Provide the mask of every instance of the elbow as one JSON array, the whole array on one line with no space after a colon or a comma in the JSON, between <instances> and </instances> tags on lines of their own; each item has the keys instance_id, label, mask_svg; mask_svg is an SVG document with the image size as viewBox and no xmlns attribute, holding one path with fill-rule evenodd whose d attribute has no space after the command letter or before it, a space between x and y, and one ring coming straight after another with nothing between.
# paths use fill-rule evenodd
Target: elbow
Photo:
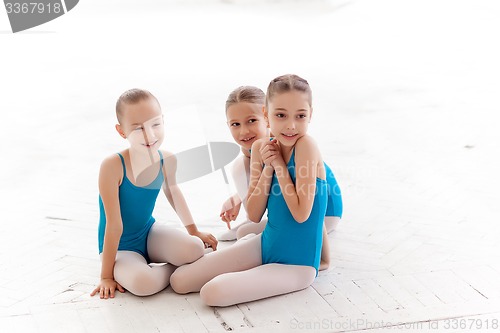
<instances>
[{"instance_id":1,"label":"elbow","mask_svg":"<svg viewBox=\"0 0 500 333\"><path fill-rule=\"evenodd\" d=\"M299 201L299 204L292 209L290 209L292 215L294 219L297 223L302 223L306 222L309 218L311 214L313 206L312 201L310 204L305 202L304 201L301 205Z\"/></svg>"},{"instance_id":2,"label":"elbow","mask_svg":"<svg viewBox=\"0 0 500 333\"><path fill-rule=\"evenodd\" d=\"M180 190L176 183L175 185L171 185L167 187L166 188L171 198L177 196L180 191Z\"/></svg>"},{"instance_id":3,"label":"elbow","mask_svg":"<svg viewBox=\"0 0 500 333\"><path fill-rule=\"evenodd\" d=\"M298 217L294 218L296 222L301 224L302 223L303 223L308 219L306 218L305 218Z\"/></svg>"},{"instance_id":4,"label":"elbow","mask_svg":"<svg viewBox=\"0 0 500 333\"><path fill-rule=\"evenodd\" d=\"M259 223L261 220L262 216L264 212L260 212L250 209L247 212L247 216L248 220L249 220L255 223Z\"/></svg>"},{"instance_id":5,"label":"elbow","mask_svg":"<svg viewBox=\"0 0 500 333\"><path fill-rule=\"evenodd\" d=\"M259 216L259 214L248 212L247 216L248 220L252 221L250 222L258 223L260 222L262 215Z\"/></svg>"},{"instance_id":6,"label":"elbow","mask_svg":"<svg viewBox=\"0 0 500 333\"><path fill-rule=\"evenodd\" d=\"M107 223L105 231L105 237L108 236L113 236L119 238L117 239L121 238L123 231L123 227L122 223Z\"/></svg>"},{"instance_id":7,"label":"elbow","mask_svg":"<svg viewBox=\"0 0 500 333\"><path fill-rule=\"evenodd\" d=\"M250 197L245 200L247 204L245 208L247 212L247 219L253 222L254 221L260 221L260 217L262 216L259 217L255 209L254 209L255 204L251 197Z\"/></svg>"},{"instance_id":8,"label":"elbow","mask_svg":"<svg viewBox=\"0 0 500 333\"><path fill-rule=\"evenodd\" d=\"M310 212L309 211L306 215L304 212L299 212L295 214L292 214L294 219L297 223L303 223L308 220L309 216L310 216Z\"/></svg>"}]
</instances>

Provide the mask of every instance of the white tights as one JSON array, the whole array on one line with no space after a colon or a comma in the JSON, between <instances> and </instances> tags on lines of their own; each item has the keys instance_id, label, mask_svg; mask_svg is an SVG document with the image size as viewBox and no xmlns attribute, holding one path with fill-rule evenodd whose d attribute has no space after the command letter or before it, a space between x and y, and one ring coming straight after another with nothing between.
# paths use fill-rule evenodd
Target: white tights
<instances>
[{"instance_id":1,"label":"white tights","mask_svg":"<svg viewBox=\"0 0 500 333\"><path fill-rule=\"evenodd\" d=\"M332 231L336 230L338 225L340 221L340 217L336 216L325 216L324 221L324 225L326 228L327 233L331 233Z\"/></svg>"},{"instance_id":2,"label":"white tights","mask_svg":"<svg viewBox=\"0 0 500 333\"><path fill-rule=\"evenodd\" d=\"M200 291L200 296L205 303L211 306L227 306L296 291L306 288L312 284L316 275L315 267L305 266L277 264L268 264L262 265L261 248L261 234L258 235L249 235L239 240L232 246L207 254L195 262L178 268L172 275L170 279L172 288L178 293L182 294Z\"/></svg>"},{"instance_id":3,"label":"white tights","mask_svg":"<svg viewBox=\"0 0 500 333\"><path fill-rule=\"evenodd\" d=\"M238 240L249 234L260 234L264 230L267 223L267 219L262 219L259 223L255 223L250 221L247 221L239 226L236 231L236 237Z\"/></svg>"},{"instance_id":4,"label":"white tights","mask_svg":"<svg viewBox=\"0 0 500 333\"><path fill-rule=\"evenodd\" d=\"M131 293L140 296L146 296L154 294L162 290L168 286L172 274L177 267L187 263L191 263L203 256L204 252L204 246L202 241L198 238L167 226L155 223L150 230L147 241L148 247L148 254L153 264L148 264L145 258L137 252L129 251L118 251L116 257L114 269L114 277L117 282Z\"/></svg>"}]
</instances>

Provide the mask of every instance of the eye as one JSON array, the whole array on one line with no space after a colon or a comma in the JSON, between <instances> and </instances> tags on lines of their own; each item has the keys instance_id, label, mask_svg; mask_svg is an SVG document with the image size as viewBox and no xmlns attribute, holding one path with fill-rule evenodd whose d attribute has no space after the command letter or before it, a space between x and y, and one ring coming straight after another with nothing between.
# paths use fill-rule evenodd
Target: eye
<instances>
[{"instance_id":1,"label":"eye","mask_svg":"<svg viewBox=\"0 0 500 333\"><path fill-rule=\"evenodd\" d=\"M278 118L282 118L286 117L285 114L281 113L277 113L276 116Z\"/></svg>"},{"instance_id":2,"label":"eye","mask_svg":"<svg viewBox=\"0 0 500 333\"><path fill-rule=\"evenodd\" d=\"M308 117L304 114L299 114L298 117L300 119L301 119Z\"/></svg>"},{"instance_id":3,"label":"eye","mask_svg":"<svg viewBox=\"0 0 500 333\"><path fill-rule=\"evenodd\" d=\"M249 118L248 123L253 123L259 121L256 119L250 119Z\"/></svg>"},{"instance_id":4,"label":"eye","mask_svg":"<svg viewBox=\"0 0 500 333\"><path fill-rule=\"evenodd\" d=\"M236 127L240 125L240 123L236 122L232 123L231 122L231 127Z\"/></svg>"},{"instance_id":5,"label":"eye","mask_svg":"<svg viewBox=\"0 0 500 333\"><path fill-rule=\"evenodd\" d=\"M153 127L157 127L161 125L160 123L157 123L153 124Z\"/></svg>"},{"instance_id":6,"label":"eye","mask_svg":"<svg viewBox=\"0 0 500 333\"><path fill-rule=\"evenodd\" d=\"M138 131L139 131L143 129L143 127L138 127L133 130Z\"/></svg>"}]
</instances>

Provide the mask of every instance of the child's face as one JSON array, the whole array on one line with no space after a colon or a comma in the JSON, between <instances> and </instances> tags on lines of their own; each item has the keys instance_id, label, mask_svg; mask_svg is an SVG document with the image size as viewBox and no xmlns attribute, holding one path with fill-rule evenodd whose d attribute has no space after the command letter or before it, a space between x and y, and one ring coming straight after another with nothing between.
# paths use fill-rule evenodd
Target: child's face
<instances>
[{"instance_id":1,"label":"child's face","mask_svg":"<svg viewBox=\"0 0 500 333\"><path fill-rule=\"evenodd\" d=\"M159 105L154 99L149 98L140 101L135 104L125 104L123 107L123 114L122 123L116 126L120 134L124 134L130 143L132 149L133 148L146 151L150 149L158 150L164 139L164 127L162 113Z\"/></svg>"},{"instance_id":2,"label":"child's face","mask_svg":"<svg viewBox=\"0 0 500 333\"><path fill-rule=\"evenodd\" d=\"M267 136L267 125L262 110L262 105L244 102L240 102L232 105L227 110L226 115L229 128L235 142L244 148L249 149L251 148L253 142L259 139Z\"/></svg>"},{"instance_id":3,"label":"child's face","mask_svg":"<svg viewBox=\"0 0 500 333\"><path fill-rule=\"evenodd\" d=\"M312 110L309 104L307 94L299 91L290 91L280 94L276 94L268 104L268 109L266 113L270 126L271 131L280 143L286 146L294 146L298 139L306 134L312 113Z\"/></svg>"}]
</instances>

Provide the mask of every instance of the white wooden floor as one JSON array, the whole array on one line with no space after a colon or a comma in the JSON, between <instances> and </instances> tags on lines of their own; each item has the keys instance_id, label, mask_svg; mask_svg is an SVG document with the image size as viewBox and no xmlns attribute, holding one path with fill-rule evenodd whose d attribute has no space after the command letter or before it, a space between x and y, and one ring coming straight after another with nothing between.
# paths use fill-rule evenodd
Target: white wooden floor
<instances>
[{"instance_id":1,"label":"white wooden floor","mask_svg":"<svg viewBox=\"0 0 500 333\"><path fill-rule=\"evenodd\" d=\"M282 3L235 1L179 4L175 2L121 2L82 1L71 13L34 31L15 35L9 34L6 21L0 21L0 111L2 122L0 180L0 332L214 332L237 331L266 332L322 332L391 330L412 332L435 331L500 331L500 210L499 205L500 133L494 117L499 111L500 72L497 33L500 29L500 3L493 1L388 1L325 1ZM330 236L332 263L330 270L321 272L311 287L300 292L225 308L213 308L203 305L198 294L177 295L169 288L154 296L141 298L125 293L106 301L88 296L99 278L100 264L97 249L97 173L102 158L125 147L114 131L113 102L123 90L136 86L147 88L157 95L165 112L168 136L163 148L179 152L211 140L230 140L224 121L223 105L228 91L241 84L265 86L270 79L285 72L296 72L311 81L316 104L311 129L343 189L344 219ZM217 220L220 205L228 193L220 172L181 185L199 228L219 234L225 226ZM177 228L181 225L161 196L154 217ZM256 34L258 42L245 36Z\"/></svg>"}]
</instances>

